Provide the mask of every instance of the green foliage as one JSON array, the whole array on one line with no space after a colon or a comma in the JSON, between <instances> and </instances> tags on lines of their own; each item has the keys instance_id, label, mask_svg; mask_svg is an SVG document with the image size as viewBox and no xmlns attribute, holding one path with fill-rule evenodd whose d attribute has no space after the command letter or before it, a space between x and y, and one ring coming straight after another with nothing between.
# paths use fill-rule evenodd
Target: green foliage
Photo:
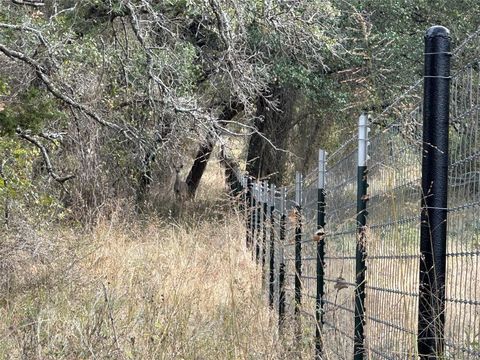
<instances>
[{"instance_id":1,"label":"green foliage","mask_svg":"<svg viewBox=\"0 0 480 360\"><path fill-rule=\"evenodd\" d=\"M3 175L0 179L0 199L16 199L31 193L33 186L27 169L31 168L32 160L36 155L36 151L24 148L18 140L9 138L2 137L0 140L0 152L2 155L4 163L3 170Z\"/></svg>"},{"instance_id":2,"label":"green foliage","mask_svg":"<svg viewBox=\"0 0 480 360\"><path fill-rule=\"evenodd\" d=\"M157 60L157 66L160 70L175 63L175 71L174 76L164 76L165 82L173 88L175 88L179 96L192 95L196 89L196 83L201 74L201 66L196 63L197 54L195 49L191 43L185 42L179 42L174 49L161 49L155 52Z\"/></svg>"},{"instance_id":3,"label":"green foliage","mask_svg":"<svg viewBox=\"0 0 480 360\"><path fill-rule=\"evenodd\" d=\"M381 106L410 86L421 76L423 69L423 39L425 31L432 25L443 25L450 29L454 44L476 30L480 13L480 3L474 0L456 1L441 1L433 2L426 0L417 1L405 0L386 1L382 0L369 0L355 3L333 0L334 5L342 11L341 24L345 38L344 46L349 50L349 55L339 65L343 63L346 69L360 66L366 69L361 74L368 79L360 86L369 88L369 98L365 101Z\"/></svg>"},{"instance_id":4,"label":"green foliage","mask_svg":"<svg viewBox=\"0 0 480 360\"><path fill-rule=\"evenodd\" d=\"M246 116L238 121L251 121L253 114L259 115L259 98L273 89L288 89L288 109L283 107L285 98L279 97L277 107L289 118L280 137L289 139L287 149L312 165L314 156L307 153L319 147L334 148L354 131L352 124L361 110L380 111L421 74L424 30L435 23L450 27L455 40L462 39L478 25L480 6L476 1L439 2L402 0L370 0L353 2L341 0L261 1L257 0L235 1L170 0L129 2L131 9L123 0L65 0L38 9L0 1L0 22L14 25L0 30L0 42L10 49L27 55L40 64L58 90L89 109L103 120L136 133L128 142L123 135L130 132L110 131L115 127L98 129L99 123L77 110L65 112L60 103L48 94L30 66L18 59L9 59L5 73L0 71L0 134L11 139L17 126L35 133L47 128L68 132L73 145L56 160L52 155L52 162L74 168L81 162L98 161L92 167L107 184L117 184L119 178L125 179L125 188L135 188L135 171L142 167L146 149L180 149L178 138L202 141L211 124L206 120L223 112L223 107L230 102L243 102ZM165 151L160 157L169 158L170 151ZM12 71L15 62L22 65ZM42 33L45 43L37 36ZM302 139L311 138L308 144Z\"/></svg>"},{"instance_id":5,"label":"green foliage","mask_svg":"<svg viewBox=\"0 0 480 360\"><path fill-rule=\"evenodd\" d=\"M7 95L9 93L8 84L0 78L0 96L5 95Z\"/></svg>"},{"instance_id":6,"label":"green foliage","mask_svg":"<svg viewBox=\"0 0 480 360\"><path fill-rule=\"evenodd\" d=\"M63 217L66 213L57 197L55 193L50 190L45 188L43 179L36 181L32 176L32 170L40 159L40 155L37 149L27 145L22 141L16 138L6 137L0 137L0 152L3 166L0 178L0 207L4 207L8 204L16 203L19 207L25 206L27 210L23 215L29 214L36 219L50 219L55 214L59 217Z\"/></svg>"},{"instance_id":7,"label":"green foliage","mask_svg":"<svg viewBox=\"0 0 480 360\"><path fill-rule=\"evenodd\" d=\"M47 96L45 92L37 88L31 87L26 92L21 95L16 103L5 106L4 110L0 112L0 134L5 135L12 135L17 127L37 131L41 129L46 122L50 121L61 120L63 116L62 112L58 110L57 103ZM7 89L5 85L3 88ZM0 87L1 90L1 82Z\"/></svg>"},{"instance_id":8,"label":"green foliage","mask_svg":"<svg viewBox=\"0 0 480 360\"><path fill-rule=\"evenodd\" d=\"M312 85L311 76L312 78L312 73L308 69L293 62L287 61L277 62L274 66L274 72L276 76L280 83L289 84L293 85L298 88L307 89Z\"/></svg>"}]
</instances>

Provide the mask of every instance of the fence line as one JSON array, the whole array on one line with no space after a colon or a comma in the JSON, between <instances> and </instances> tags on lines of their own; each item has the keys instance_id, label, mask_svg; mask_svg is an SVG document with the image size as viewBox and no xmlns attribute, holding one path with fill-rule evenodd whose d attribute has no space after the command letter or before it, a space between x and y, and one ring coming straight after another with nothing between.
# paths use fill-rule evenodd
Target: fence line
<instances>
[{"instance_id":1,"label":"fence line","mask_svg":"<svg viewBox=\"0 0 480 360\"><path fill-rule=\"evenodd\" d=\"M283 334L286 316L293 313L295 338L312 344L312 354L315 358L430 359L475 359L480 357L480 224L478 216L480 205L480 28L451 53L448 29L434 26L426 32L425 77L400 96L378 116L369 116L373 135L368 140L367 115L360 116L359 136L349 140L330 156L320 149L318 167L304 179L298 172L294 184L281 188L243 177L247 243L259 263L261 254L269 306L278 309L279 325ZM450 77L450 60L454 65Z\"/></svg>"}]
</instances>

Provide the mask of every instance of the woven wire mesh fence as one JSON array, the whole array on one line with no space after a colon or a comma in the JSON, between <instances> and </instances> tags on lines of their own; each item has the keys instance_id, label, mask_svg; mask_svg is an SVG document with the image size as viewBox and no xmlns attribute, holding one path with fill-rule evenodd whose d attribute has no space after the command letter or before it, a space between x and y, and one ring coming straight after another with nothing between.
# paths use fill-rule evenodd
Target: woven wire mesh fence
<instances>
[{"instance_id":1,"label":"woven wire mesh fence","mask_svg":"<svg viewBox=\"0 0 480 360\"><path fill-rule=\"evenodd\" d=\"M286 224L285 239L282 245L283 247L285 267L285 284L284 286L285 294L286 312L293 315L296 311L296 281L298 282L296 270L296 233L298 221L298 205L295 198L296 197L295 190L295 184L291 184L293 185L286 188L286 196L285 200L286 206Z\"/></svg>"},{"instance_id":2,"label":"woven wire mesh fence","mask_svg":"<svg viewBox=\"0 0 480 360\"><path fill-rule=\"evenodd\" d=\"M467 359L480 358L480 222L479 218L480 194L480 51L480 32L476 31L453 52L453 70L451 84L450 111L450 145L447 241L446 305L446 324L445 333L446 353L450 358Z\"/></svg>"},{"instance_id":3,"label":"woven wire mesh fence","mask_svg":"<svg viewBox=\"0 0 480 360\"><path fill-rule=\"evenodd\" d=\"M424 141L424 125L423 81L418 81L381 113L371 117L372 132L368 149L367 193L359 196L358 158L357 137L351 138L328 157L325 181L325 236L315 237L319 224L319 168L313 171L285 188L277 188L261 183L252 185L246 209L247 226L251 237L249 246L265 273L263 279L270 306L278 312L280 318L293 320L297 339L313 350L313 343L317 344L317 358L322 354L330 358L346 359L364 357L374 359L413 359L419 356L419 338L423 331L421 319L421 265L424 255L421 251L422 199L432 196L422 183L422 162L429 152L441 151ZM480 222L479 215L480 198L480 30L470 36L452 53L453 73L451 79L448 178L448 190L446 250L442 256L446 263L445 294L438 299L445 321L440 323L439 338L434 340L442 343L438 356L448 359L476 359L480 357ZM359 227L358 201L367 203L366 227ZM359 319L362 325L361 354L357 353ZM359 284L359 260L364 264L365 282ZM365 299L358 302L360 284L364 286ZM319 254L319 240L324 245L324 254ZM282 279L282 268L286 271Z\"/></svg>"},{"instance_id":4,"label":"woven wire mesh fence","mask_svg":"<svg viewBox=\"0 0 480 360\"><path fill-rule=\"evenodd\" d=\"M300 243L301 245L301 274L300 278L302 290L302 296L301 307L299 311L301 318L301 328L302 336L307 339L312 343L315 335L316 327L316 319L317 283L317 241L314 240L312 235L316 232L317 228L318 176L318 170L316 169L304 177L302 184L301 201L300 205L301 213L300 212L301 219L302 231Z\"/></svg>"},{"instance_id":5,"label":"woven wire mesh fence","mask_svg":"<svg viewBox=\"0 0 480 360\"><path fill-rule=\"evenodd\" d=\"M375 119L381 126L374 128L377 132L370 138L368 170L369 196L368 207L368 225L366 267L366 299L365 303L366 321L366 349L372 358L392 358L397 359L414 358L416 353L417 331L420 248L419 244L420 228L420 200L422 196L421 181L422 153L422 106L417 101L407 105L402 101ZM418 85L404 99L415 100Z\"/></svg>"},{"instance_id":6,"label":"woven wire mesh fence","mask_svg":"<svg viewBox=\"0 0 480 360\"><path fill-rule=\"evenodd\" d=\"M325 294L324 338L329 338L325 343L325 352L333 354L340 358L351 358L353 354L354 314L355 307L354 298L355 278L357 225L356 221L357 175L357 150L337 154L337 161L330 161L335 159L327 159L326 187L326 226L325 249L325 279L326 289Z\"/></svg>"}]
</instances>

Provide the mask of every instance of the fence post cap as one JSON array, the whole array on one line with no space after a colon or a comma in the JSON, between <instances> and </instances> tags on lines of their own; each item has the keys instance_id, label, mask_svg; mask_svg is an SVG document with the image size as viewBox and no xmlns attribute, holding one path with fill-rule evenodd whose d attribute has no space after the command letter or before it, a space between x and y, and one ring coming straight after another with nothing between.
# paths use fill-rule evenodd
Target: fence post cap
<instances>
[{"instance_id":1,"label":"fence post cap","mask_svg":"<svg viewBox=\"0 0 480 360\"><path fill-rule=\"evenodd\" d=\"M425 37L429 38L436 37L450 37L450 32L446 27L438 25L435 25L426 30Z\"/></svg>"}]
</instances>

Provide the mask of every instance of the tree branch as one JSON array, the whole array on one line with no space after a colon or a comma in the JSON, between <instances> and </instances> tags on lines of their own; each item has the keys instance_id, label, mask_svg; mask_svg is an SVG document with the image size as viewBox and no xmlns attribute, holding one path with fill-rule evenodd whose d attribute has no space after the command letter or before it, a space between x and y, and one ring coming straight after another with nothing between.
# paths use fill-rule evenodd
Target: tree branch
<instances>
[{"instance_id":1,"label":"tree branch","mask_svg":"<svg viewBox=\"0 0 480 360\"><path fill-rule=\"evenodd\" d=\"M37 61L25 54L8 48L3 44L0 43L0 52L3 52L7 57L22 61L34 69L51 94L62 101L85 114L85 115L101 125L120 132L128 139L133 141L132 136L138 139L138 137L130 129L124 128L116 124L103 119L91 109L75 100L71 97L61 92L46 73L44 67Z\"/></svg>"},{"instance_id":2,"label":"tree branch","mask_svg":"<svg viewBox=\"0 0 480 360\"><path fill-rule=\"evenodd\" d=\"M32 136L17 128L17 134L19 137L24 139L31 143L39 149L42 155L48 174L56 181L63 185L63 183L75 177L73 174L64 176L62 177L56 174L51 162L47 149L37 140Z\"/></svg>"},{"instance_id":3,"label":"tree branch","mask_svg":"<svg viewBox=\"0 0 480 360\"><path fill-rule=\"evenodd\" d=\"M23 5L35 7L41 7L45 6L45 3L43 1L29 0L12 0L13 3L19 5Z\"/></svg>"}]
</instances>

